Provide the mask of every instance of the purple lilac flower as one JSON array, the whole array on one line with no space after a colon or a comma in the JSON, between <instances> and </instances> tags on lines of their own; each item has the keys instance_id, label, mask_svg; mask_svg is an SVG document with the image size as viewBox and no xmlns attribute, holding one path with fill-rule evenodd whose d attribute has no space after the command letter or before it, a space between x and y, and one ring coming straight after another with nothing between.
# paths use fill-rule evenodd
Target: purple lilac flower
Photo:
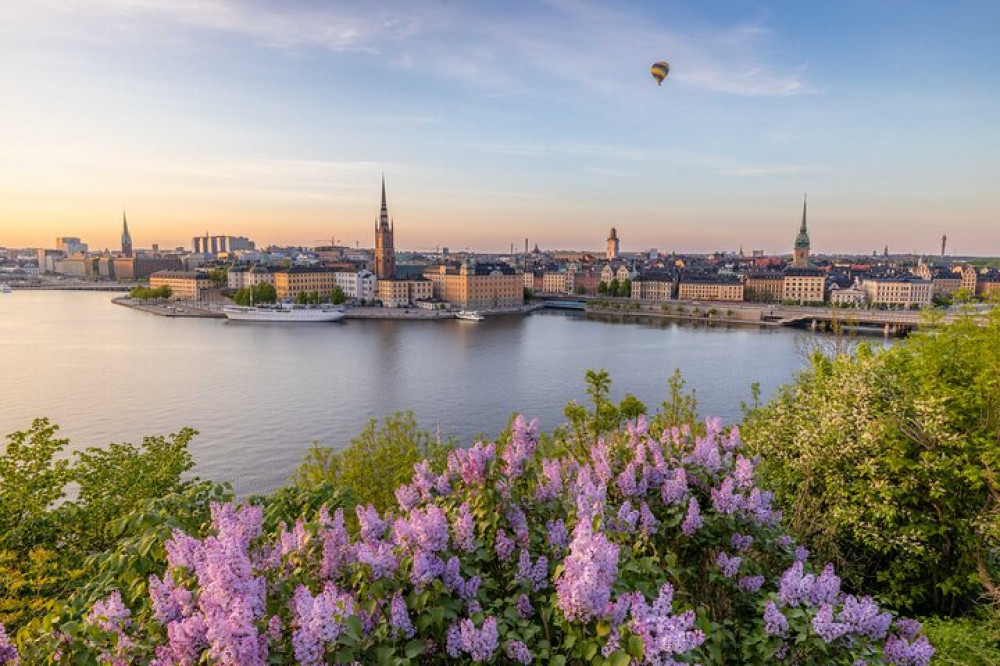
<instances>
[{"instance_id":1,"label":"purple lilac flower","mask_svg":"<svg viewBox=\"0 0 1000 666\"><path fill-rule=\"evenodd\" d=\"M538 430L539 424L538 419L534 419L530 424L526 423L522 415L518 415L512 424L510 442L501 455L504 461L503 474L510 479L515 479L521 476L525 462L534 456L538 438Z\"/></svg>"},{"instance_id":2,"label":"purple lilac flower","mask_svg":"<svg viewBox=\"0 0 1000 666\"><path fill-rule=\"evenodd\" d=\"M462 655L463 647L460 625L457 622L450 625L446 633L446 651L448 655L454 659L458 659Z\"/></svg>"},{"instance_id":3,"label":"purple lilac flower","mask_svg":"<svg viewBox=\"0 0 1000 666\"><path fill-rule=\"evenodd\" d=\"M730 544L733 549L740 552L746 552L751 546L754 540L753 536L749 535L742 535L734 532L730 539Z\"/></svg>"},{"instance_id":4,"label":"purple lilac flower","mask_svg":"<svg viewBox=\"0 0 1000 666\"><path fill-rule=\"evenodd\" d=\"M812 574L805 574L802 561L796 561L783 573L779 583L779 598L783 604L793 606L809 600L815 578Z\"/></svg>"},{"instance_id":5,"label":"purple lilac flower","mask_svg":"<svg viewBox=\"0 0 1000 666\"><path fill-rule=\"evenodd\" d=\"M337 509L331 520L325 506L320 511L320 520L324 527L320 533L323 557L321 568L321 575L323 579L329 580L338 576L341 568L347 561L351 550L351 539L345 527L343 509Z\"/></svg>"},{"instance_id":6,"label":"purple lilac flower","mask_svg":"<svg viewBox=\"0 0 1000 666\"><path fill-rule=\"evenodd\" d=\"M764 576L758 576L745 576L740 578L738 582L739 587L746 592L753 593L759 591L765 581Z\"/></svg>"},{"instance_id":7,"label":"purple lilac flower","mask_svg":"<svg viewBox=\"0 0 1000 666\"><path fill-rule=\"evenodd\" d=\"M505 646L505 652L510 659L521 664L528 664L532 663L533 658L532 654L525 644L520 640L508 640Z\"/></svg>"},{"instance_id":8,"label":"purple lilac flower","mask_svg":"<svg viewBox=\"0 0 1000 666\"><path fill-rule=\"evenodd\" d=\"M541 471L535 493L535 498L537 502L542 502L554 499L557 495L562 486L562 478L563 472L561 460L555 459L543 459L541 462Z\"/></svg>"},{"instance_id":9,"label":"purple lilac flower","mask_svg":"<svg viewBox=\"0 0 1000 666\"><path fill-rule=\"evenodd\" d=\"M794 551L793 556L794 561L799 562L805 562L808 558L811 552L806 548L801 546L797 546Z\"/></svg>"},{"instance_id":10,"label":"purple lilac flower","mask_svg":"<svg viewBox=\"0 0 1000 666\"><path fill-rule=\"evenodd\" d=\"M866 596L858 599L851 595L846 595L843 600L843 606L838 617L840 621L848 624L853 632L873 640L881 640L886 636L892 621L892 616L889 612L879 613L879 607L871 598Z\"/></svg>"},{"instance_id":11,"label":"purple lilac flower","mask_svg":"<svg viewBox=\"0 0 1000 666\"><path fill-rule=\"evenodd\" d=\"M785 548L790 548L794 543L794 539L790 535L784 534L779 536L777 540L777 544Z\"/></svg>"},{"instance_id":12,"label":"purple lilac flower","mask_svg":"<svg viewBox=\"0 0 1000 666\"><path fill-rule=\"evenodd\" d=\"M356 614L356 604L350 594L340 592L332 582L328 582L320 594L313 596L309 589L302 585L296 588L292 602L292 609L295 622L292 639L295 656L298 662L307 666L317 666L323 663L326 650L336 642L343 630L347 619Z\"/></svg>"},{"instance_id":13,"label":"purple lilac flower","mask_svg":"<svg viewBox=\"0 0 1000 666\"><path fill-rule=\"evenodd\" d=\"M525 548L529 546L530 538L526 514L521 508L515 505L509 505L505 513L506 517L510 525L518 544Z\"/></svg>"},{"instance_id":14,"label":"purple lilac flower","mask_svg":"<svg viewBox=\"0 0 1000 666\"><path fill-rule=\"evenodd\" d=\"M195 606L193 595L187 588L175 585L173 577L169 572L165 572L162 582L156 575L150 575L148 586L155 619L164 625L190 615L194 612Z\"/></svg>"},{"instance_id":15,"label":"purple lilac flower","mask_svg":"<svg viewBox=\"0 0 1000 666\"><path fill-rule=\"evenodd\" d=\"M477 594L482 581L481 576L475 576L466 580L461 594L463 599L473 599Z\"/></svg>"},{"instance_id":16,"label":"purple lilac flower","mask_svg":"<svg viewBox=\"0 0 1000 666\"><path fill-rule=\"evenodd\" d=\"M743 501L742 496L734 492L735 484L732 477L726 476L718 488L711 488L711 499L712 505L715 511L723 515L731 515L741 508Z\"/></svg>"},{"instance_id":17,"label":"purple lilac flower","mask_svg":"<svg viewBox=\"0 0 1000 666\"><path fill-rule=\"evenodd\" d=\"M689 501L686 517L682 524L682 532L687 536L691 536L702 526L703 522L700 512L700 508L696 498L692 497Z\"/></svg>"},{"instance_id":18,"label":"purple lilac flower","mask_svg":"<svg viewBox=\"0 0 1000 666\"><path fill-rule=\"evenodd\" d=\"M193 615L186 618L172 622L167 626L168 644L169 653L172 660L170 663L189 664L197 663L202 652L207 645L207 628L204 618L200 615Z\"/></svg>"},{"instance_id":19,"label":"purple lilac flower","mask_svg":"<svg viewBox=\"0 0 1000 666\"><path fill-rule=\"evenodd\" d=\"M444 510L436 506L428 506L425 510L415 509L410 513L409 521L419 548L432 552L438 552L444 550L448 547L448 521Z\"/></svg>"},{"instance_id":20,"label":"purple lilac flower","mask_svg":"<svg viewBox=\"0 0 1000 666\"><path fill-rule=\"evenodd\" d=\"M851 629L847 623L834 621L834 613L832 605L828 603L824 603L820 607L812 621L813 628L823 641L829 644L844 635Z\"/></svg>"},{"instance_id":21,"label":"purple lilac flower","mask_svg":"<svg viewBox=\"0 0 1000 666\"><path fill-rule=\"evenodd\" d=\"M478 441L474 446L468 449L456 449L449 454L448 469L451 473L460 476L464 483L471 488L481 487L486 480L486 473L488 465L496 458L495 444L491 443L487 444Z\"/></svg>"},{"instance_id":22,"label":"purple lilac flower","mask_svg":"<svg viewBox=\"0 0 1000 666\"><path fill-rule=\"evenodd\" d=\"M578 521L588 521L597 516L603 516L607 490L604 481L595 481L591 468L587 466L582 466L577 473L575 488L575 499Z\"/></svg>"},{"instance_id":23,"label":"purple lilac flower","mask_svg":"<svg viewBox=\"0 0 1000 666\"><path fill-rule=\"evenodd\" d=\"M771 635L785 637L788 627L788 621L786 617L780 610L773 601L767 601L765 605L764 617L765 625L765 632Z\"/></svg>"},{"instance_id":24,"label":"purple lilac flower","mask_svg":"<svg viewBox=\"0 0 1000 666\"><path fill-rule=\"evenodd\" d=\"M911 643L906 638L894 634L887 639L883 648L883 652L889 664L900 666L928 666L935 651L925 636L921 636Z\"/></svg>"},{"instance_id":25,"label":"purple lilac flower","mask_svg":"<svg viewBox=\"0 0 1000 666\"><path fill-rule=\"evenodd\" d=\"M629 463L623 471L617 476L616 483L620 493L627 497L638 497L646 494L647 490L645 477L641 476L637 477L637 465L634 461Z\"/></svg>"},{"instance_id":26,"label":"purple lilac flower","mask_svg":"<svg viewBox=\"0 0 1000 666\"><path fill-rule=\"evenodd\" d=\"M391 601L389 622L392 629L394 638L402 635L409 639L415 635L416 631L413 625L404 599L398 590L396 591Z\"/></svg>"},{"instance_id":27,"label":"purple lilac flower","mask_svg":"<svg viewBox=\"0 0 1000 666\"><path fill-rule=\"evenodd\" d=\"M286 531L283 525L279 536L280 548L278 552L279 559L295 553L300 553L307 548L309 537L309 533L305 528L303 520L301 518L296 521L291 532Z\"/></svg>"},{"instance_id":28,"label":"purple lilac flower","mask_svg":"<svg viewBox=\"0 0 1000 666\"><path fill-rule=\"evenodd\" d=\"M556 584L559 607L569 621L596 619L602 615L610 599L611 587L617 577L619 547L609 542L603 533L593 531L588 521L582 521L577 524L568 554L563 563L564 568Z\"/></svg>"},{"instance_id":29,"label":"purple lilac flower","mask_svg":"<svg viewBox=\"0 0 1000 666\"><path fill-rule=\"evenodd\" d=\"M643 535L648 536L656 533L659 526L659 522L650 509L647 503L643 501L640 507L640 531Z\"/></svg>"},{"instance_id":30,"label":"purple lilac flower","mask_svg":"<svg viewBox=\"0 0 1000 666\"><path fill-rule=\"evenodd\" d=\"M369 567L370 571L369 580L375 581L392 576L398 570L399 562L395 555L391 544L381 541L377 542L360 542L355 547L355 556L358 563Z\"/></svg>"},{"instance_id":31,"label":"purple lilac flower","mask_svg":"<svg viewBox=\"0 0 1000 666\"><path fill-rule=\"evenodd\" d=\"M782 514L780 510L773 509L772 505L774 497L773 493L767 491L763 491L755 487L750 492L749 496L743 500L743 508L750 518L760 525L774 525L780 522Z\"/></svg>"},{"instance_id":32,"label":"purple lilac flower","mask_svg":"<svg viewBox=\"0 0 1000 666\"><path fill-rule=\"evenodd\" d=\"M402 511L407 512L416 507L420 501L420 494L417 488L411 485L404 484L399 486L395 491L395 496Z\"/></svg>"},{"instance_id":33,"label":"purple lilac flower","mask_svg":"<svg viewBox=\"0 0 1000 666\"><path fill-rule=\"evenodd\" d=\"M533 614L534 610L529 597L525 593L518 596L517 607L517 612L520 619L529 619Z\"/></svg>"},{"instance_id":34,"label":"purple lilac flower","mask_svg":"<svg viewBox=\"0 0 1000 666\"><path fill-rule=\"evenodd\" d=\"M644 647L644 657L648 663L672 663L672 655L679 655L695 649L705 641L705 633L694 629L695 613L689 610L679 615L674 615L672 609L673 588L668 584L663 584L658 598L650 608L641 595L635 595L632 601L632 631L642 639Z\"/></svg>"},{"instance_id":35,"label":"purple lilac flower","mask_svg":"<svg viewBox=\"0 0 1000 666\"><path fill-rule=\"evenodd\" d=\"M441 576L444 571L444 562L438 556L431 552L423 550L418 550L413 558L413 568L411 574L411 581L416 588L422 589Z\"/></svg>"},{"instance_id":36,"label":"purple lilac flower","mask_svg":"<svg viewBox=\"0 0 1000 666\"><path fill-rule=\"evenodd\" d=\"M281 641L283 625L281 617L278 615L272 615L268 622L266 634L269 640L273 642Z\"/></svg>"},{"instance_id":37,"label":"purple lilac flower","mask_svg":"<svg viewBox=\"0 0 1000 666\"><path fill-rule=\"evenodd\" d=\"M519 557L519 569L517 577L519 581L530 585L532 590L537 591L544 589L547 585L548 579L548 559L543 555L539 556L533 565L529 552L525 549L521 549Z\"/></svg>"},{"instance_id":38,"label":"purple lilac flower","mask_svg":"<svg viewBox=\"0 0 1000 666\"><path fill-rule=\"evenodd\" d=\"M447 589L462 596L465 588L465 582L461 575L460 569L461 563L457 556L452 556L445 565L442 576L442 580Z\"/></svg>"},{"instance_id":39,"label":"purple lilac flower","mask_svg":"<svg viewBox=\"0 0 1000 666\"><path fill-rule=\"evenodd\" d=\"M754 485L756 467L760 458L750 459L738 454L733 470L732 475L738 488L745 490L751 489Z\"/></svg>"},{"instance_id":40,"label":"purple lilac flower","mask_svg":"<svg viewBox=\"0 0 1000 666\"><path fill-rule=\"evenodd\" d=\"M661 488L661 495L663 500L666 505L671 505L680 502L688 493L688 485L686 472L683 468L679 468L673 471L673 476L663 481Z\"/></svg>"},{"instance_id":41,"label":"purple lilac flower","mask_svg":"<svg viewBox=\"0 0 1000 666\"><path fill-rule=\"evenodd\" d=\"M835 575L833 565L829 563L825 565L821 574L815 578L809 596L811 603L817 606L824 604L834 604L837 600L839 595L841 579Z\"/></svg>"},{"instance_id":42,"label":"purple lilac flower","mask_svg":"<svg viewBox=\"0 0 1000 666\"><path fill-rule=\"evenodd\" d=\"M685 458L684 462L701 467L713 473L718 472L722 467L722 461L718 446L715 440L715 435L710 432L704 437L700 437L696 438L693 452Z\"/></svg>"},{"instance_id":43,"label":"purple lilac flower","mask_svg":"<svg viewBox=\"0 0 1000 666\"><path fill-rule=\"evenodd\" d=\"M495 543L495 551L499 559L504 562L510 561L515 548L515 543L506 533L502 528L498 528Z\"/></svg>"},{"instance_id":44,"label":"purple lilac flower","mask_svg":"<svg viewBox=\"0 0 1000 666\"><path fill-rule=\"evenodd\" d=\"M424 460L414 464L414 471L412 479L412 487L415 488L423 500L429 500L432 496L431 491L436 489L437 477L432 471L428 460Z\"/></svg>"},{"instance_id":45,"label":"purple lilac flower","mask_svg":"<svg viewBox=\"0 0 1000 666\"><path fill-rule=\"evenodd\" d=\"M453 542L455 547L466 552L472 552L475 548L475 537L474 520L469 505L463 502L459 508L457 517L453 520L452 524Z\"/></svg>"},{"instance_id":46,"label":"purple lilac flower","mask_svg":"<svg viewBox=\"0 0 1000 666\"><path fill-rule=\"evenodd\" d=\"M729 556L724 552L720 552L715 561L716 565L720 567L724 576L731 578L735 577L739 570L742 558L739 556Z\"/></svg>"},{"instance_id":47,"label":"purple lilac flower","mask_svg":"<svg viewBox=\"0 0 1000 666\"><path fill-rule=\"evenodd\" d=\"M20 659L19 653L15 645L10 641L1 622L0 624L0 666L18 666Z\"/></svg>"},{"instance_id":48,"label":"purple lilac flower","mask_svg":"<svg viewBox=\"0 0 1000 666\"><path fill-rule=\"evenodd\" d=\"M568 533L564 521L561 519L551 520L546 523L547 535L547 541L554 552L565 548L568 543Z\"/></svg>"},{"instance_id":49,"label":"purple lilac flower","mask_svg":"<svg viewBox=\"0 0 1000 666\"><path fill-rule=\"evenodd\" d=\"M498 646L498 633L496 617L491 616L485 619L480 629L476 629L475 625L471 619L463 619L460 624L460 636L463 650L468 653L474 662L485 662L491 660Z\"/></svg>"},{"instance_id":50,"label":"purple lilac flower","mask_svg":"<svg viewBox=\"0 0 1000 666\"><path fill-rule=\"evenodd\" d=\"M905 618L901 618L896 621L895 627L898 634L909 641L914 640L919 634L922 629L921 623L915 620Z\"/></svg>"},{"instance_id":51,"label":"purple lilac flower","mask_svg":"<svg viewBox=\"0 0 1000 666\"><path fill-rule=\"evenodd\" d=\"M732 453L742 446L740 431L738 426L734 426L729 431L728 436L724 436L721 442L721 445L724 451L728 453Z\"/></svg>"},{"instance_id":52,"label":"purple lilac flower","mask_svg":"<svg viewBox=\"0 0 1000 666\"><path fill-rule=\"evenodd\" d=\"M610 449L604 439L600 438L597 443L591 447L591 468L599 484L605 486L610 483L613 477L613 469L610 460Z\"/></svg>"},{"instance_id":53,"label":"purple lilac flower","mask_svg":"<svg viewBox=\"0 0 1000 666\"><path fill-rule=\"evenodd\" d=\"M627 500L621 505L617 515L616 526L618 531L628 534L634 532L640 516L640 512L632 508L631 502Z\"/></svg>"},{"instance_id":54,"label":"purple lilac flower","mask_svg":"<svg viewBox=\"0 0 1000 666\"><path fill-rule=\"evenodd\" d=\"M381 519L378 511L370 504L366 507L356 506L355 509L360 528L360 536L363 541L372 541L382 539L388 526L388 521Z\"/></svg>"}]
</instances>

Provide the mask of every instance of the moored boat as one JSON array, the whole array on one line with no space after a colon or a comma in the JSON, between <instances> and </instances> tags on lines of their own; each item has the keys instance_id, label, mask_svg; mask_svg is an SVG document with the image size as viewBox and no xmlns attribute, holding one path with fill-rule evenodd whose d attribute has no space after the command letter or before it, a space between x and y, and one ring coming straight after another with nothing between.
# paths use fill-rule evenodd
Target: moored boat
<instances>
[{"instance_id":1,"label":"moored boat","mask_svg":"<svg viewBox=\"0 0 1000 666\"><path fill-rule=\"evenodd\" d=\"M342 319L345 315L343 308L327 307L307 307L287 305L271 305L267 306L223 306L223 312L229 320L240 321L271 322L306 323L330 322Z\"/></svg>"},{"instance_id":2,"label":"moored boat","mask_svg":"<svg viewBox=\"0 0 1000 666\"><path fill-rule=\"evenodd\" d=\"M477 312L473 311L462 310L454 314L457 319L469 321L481 321L485 319L485 317Z\"/></svg>"}]
</instances>

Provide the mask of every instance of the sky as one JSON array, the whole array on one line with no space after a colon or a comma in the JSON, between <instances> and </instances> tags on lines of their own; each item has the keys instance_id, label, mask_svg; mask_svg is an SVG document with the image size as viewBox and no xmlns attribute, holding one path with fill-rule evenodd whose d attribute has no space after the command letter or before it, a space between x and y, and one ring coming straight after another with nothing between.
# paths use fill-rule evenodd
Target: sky
<instances>
[{"instance_id":1,"label":"sky","mask_svg":"<svg viewBox=\"0 0 1000 666\"><path fill-rule=\"evenodd\" d=\"M0 3L0 246L52 246L56 236L80 236L94 248L117 248L124 208L136 247L190 245L190 237L206 233L249 236L260 244L372 244L383 172L399 248L504 251L528 241L545 249L602 248L610 226L617 226L623 251L702 252L740 248L789 253L807 192L813 252L939 252L942 233L949 236L949 253L1000 256L1000 54L994 38L1000 29L1000 3L990 0L635 1L563 0L364 0L21 0ZM658 59L670 62L669 78L658 88L648 70Z\"/></svg>"}]
</instances>

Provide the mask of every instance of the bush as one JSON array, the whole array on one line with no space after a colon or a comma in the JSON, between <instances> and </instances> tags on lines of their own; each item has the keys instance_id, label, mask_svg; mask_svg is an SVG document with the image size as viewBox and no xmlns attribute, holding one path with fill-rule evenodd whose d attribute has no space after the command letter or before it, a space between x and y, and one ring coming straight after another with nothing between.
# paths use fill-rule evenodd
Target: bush
<instances>
[{"instance_id":1,"label":"bush","mask_svg":"<svg viewBox=\"0 0 1000 666\"><path fill-rule=\"evenodd\" d=\"M825 557L841 563L853 586L871 590L896 607L924 613L958 614L969 610L985 592L1000 600L996 578L1000 532L995 471L1000 463L1000 344L1000 310L981 325L968 317L948 326L934 326L883 352L860 346L856 356L841 353L828 357L816 352L795 382L783 388L769 405L748 412L744 432L751 449L764 457L766 478L790 513L790 527Z\"/></svg>"},{"instance_id":2,"label":"bush","mask_svg":"<svg viewBox=\"0 0 1000 666\"><path fill-rule=\"evenodd\" d=\"M152 288L139 286L130 290L129 297L135 300L145 300L168 299L172 294L172 288L168 285L163 285L156 288Z\"/></svg>"},{"instance_id":3,"label":"bush","mask_svg":"<svg viewBox=\"0 0 1000 666\"><path fill-rule=\"evenodd\" d=\"M444 440L419 427L411 411L396 413L379 424L377 420L369 420L361 434L351 440L350 445L342 450L314 445L306 455L293 480L296 486L303 489L313 488L323 483L329 483L344 490L362 504L371 504L379 510L385 510L395 503L395 489L410 478L415 464L427 458L436 470L443 468L448 453L456 444L451 440Z\"/></svg>"},{"instance_id":4,"label":"bush","mask_svg":"<svg viewBox=\"0 0 1000 666\"><path fill-rule=\"evenodd\" d=\"M593 441L587 451L542 458L537 423L516 419L501 442L451 450L440 473L427 462L414 467L411 482L396 489L397 507L383 514L370 506L356 506L357 529L349 528L342 510L307 507L293 525L267 526L264 507L252 503L211 505L211 525L177 531L165 545L167 566L149 579L150 599L133 607L116 590L86 608L48 618L43 624L59 632L39 634L31 654L60 654L66 662L179 663L255 664L352 662L379 663L643 663L768 664L781 659L800 664L927 664L933 651L916 623L895 619L868 599L845 595L831 566L813 574L806 552L782 531L770 494L755 485L756 460L742 456L738 431L723 433L720 421L708 420L703 438L682 427L654 432L643 415Z\"/></svg>"}]
</instances>

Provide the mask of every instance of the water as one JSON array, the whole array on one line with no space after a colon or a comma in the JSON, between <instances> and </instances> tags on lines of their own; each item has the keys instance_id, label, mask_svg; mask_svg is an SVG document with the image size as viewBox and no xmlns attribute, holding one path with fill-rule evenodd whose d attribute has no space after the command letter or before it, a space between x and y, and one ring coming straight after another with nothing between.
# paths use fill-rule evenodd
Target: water
<instances>
[{"instance_id":1,"label":"water","mask_svg":"<svg viewBox=\"0 0 1000 666\"><path fill-rule=\"evenodd\" d=\"M169 433L187 425L201 431L192 445L199 477L232 482L237 493L264 492L286 482L312 441L342 447L371 419L412 408L421 424L470 442L477 433L497 433L514 410L540 417L544 429L563 423L562 408L569 399L586 400L583 377L589 367L609 370L616 399L629 391L652 408L667 397L667 379L677 367L697 394L700 412L738 421L740 402L749 398L751 382L759 382L766 397L803 365L803 351L814 336L803 331L680 325L659 319L645 324L587 320L584 316L551 313L495 318L482 322L357 321L301 325L229 323L223 320L164 318L113 305L108 293L22 292L0 296L0 434L28 427L33 417L47 416L60 426L74 449L140 439L144 435Z\"/></svg>"}]
</instances>

